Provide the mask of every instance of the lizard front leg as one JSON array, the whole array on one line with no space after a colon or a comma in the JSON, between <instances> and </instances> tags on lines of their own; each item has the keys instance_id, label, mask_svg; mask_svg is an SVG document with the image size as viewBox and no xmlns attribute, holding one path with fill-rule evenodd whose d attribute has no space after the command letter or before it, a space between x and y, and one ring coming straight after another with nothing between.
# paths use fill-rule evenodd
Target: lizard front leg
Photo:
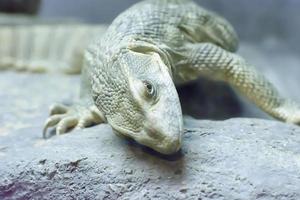
<instances>
[{"instance_id":1,"label":"lizard front leg","mask_svg":"<svg viewBox=\"0 0 300 200\"><path fill-rule=\"evenodd\" d=\"M227 82L247 97L259 107L273 117L283 121L300 125L300 105L288 99L283 98L271 83L265 79L265 77L238 55L231 53L219 47L209 43L204 43L202 44L195 44L187 46L184 50L185 59L179 62L177 66L178 74L182 79L195 78L202 75L203 76L210 77Z\"/></svg>"},{"instance_id":2,"label":"lizard front leg","mask_svg":"<svg viewBox=\"0 0 300 200\"><path fill-rule=\"evenodd\" d=\"M74 128L78 128L82 129L90 126L95 125L106 122L105 118L101 111L94 105L91 94L91 86L86 67L84 67L82 71L81 90L80 99L75 104L71 106L67 106L60 104L55 104L50 107L50 117L46 120L43 132L43 137L46 138L47 129L56 126L56 135L59 135L65 133L69 130Z\"/></svg>"}]
</instances>

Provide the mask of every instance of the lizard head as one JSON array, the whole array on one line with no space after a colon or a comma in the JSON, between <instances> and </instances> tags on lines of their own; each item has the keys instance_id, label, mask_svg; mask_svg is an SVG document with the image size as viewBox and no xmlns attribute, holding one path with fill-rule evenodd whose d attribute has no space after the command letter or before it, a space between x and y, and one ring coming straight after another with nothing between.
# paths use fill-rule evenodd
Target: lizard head
<instances>
[{"instance_id":1,"label":"lizard head","mask_svg":"<svg viewBox=\"0 0 300 200\"><path fill-rule=\"evenodd\" d=\"M94 99L97 106L104 114L108 122L116 133L123 136L129 137L141 144L149 147L163 154L171 154L176 152L180 149L181 143L181 137L183 126L181 108L178 95L170 74L167 67L162 60L159 54L154 52L139 52L126 49L120 53L111 61L96 70L92 77L92 90Z\"/></svg>"}]
</instances>

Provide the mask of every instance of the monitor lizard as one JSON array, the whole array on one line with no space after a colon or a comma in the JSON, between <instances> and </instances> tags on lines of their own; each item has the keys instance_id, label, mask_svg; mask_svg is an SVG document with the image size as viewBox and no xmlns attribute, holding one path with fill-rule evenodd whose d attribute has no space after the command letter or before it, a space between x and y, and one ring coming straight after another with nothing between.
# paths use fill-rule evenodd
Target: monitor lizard
<instances>
[{"instance_id":1,"label":"monitor lizard","mask_svg":"<svg viewBox=\"0 0 300 200\"><path fill-rule=\"evenodd\" d=\"M50 108L50 115L46 122L43 132L44 138L48 128L56 126L56 134L60 135L74 128L83 128L102 123L108 123L116 134L130 138L163 154L171 154L176 152L180 149L182 141L183 123L180 101L175 86L204 77L228 83L240 93L245 96L267 113L279 120L300 125L300 106L296 102L283 98L271 83L250 64L234 52L238 50L238 37L232 26L228 21L217 14L201 7L192 1L188 0L145 0L134 5L119 15L111 24L103 34L98 34L93 42L85 49L81 73L81 86L80 99L71 106L56 104Z\"/></svg>"}]
</instances>

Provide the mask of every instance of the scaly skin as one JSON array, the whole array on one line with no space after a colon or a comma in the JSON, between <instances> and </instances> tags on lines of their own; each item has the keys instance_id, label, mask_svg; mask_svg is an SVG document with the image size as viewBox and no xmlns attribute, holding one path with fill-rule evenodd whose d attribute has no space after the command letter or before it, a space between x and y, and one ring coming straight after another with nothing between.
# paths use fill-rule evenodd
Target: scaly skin
<instances>
[{"instance_id":1,"label":"scaly skin","mask_svg":"<svg viewBox=\"0 0 300 200\"><path fill-rule=\"evenodd\" d=\"M42 72L55 72L57 71L71 74L80 73L82 67L84 51L88 45L96 36L101 35L108 28L104 25L94 25L81 23L70 20L42 20L33 17L17 16L6 15L2 14L0 17L0 24L1 28L0 35L0 70L13 69L19 71L25 71L41 73Z\"/></svg>"},{"instance_id":2,"label":"scaly skin","mask_svg":"<svg viewBox=\"0 0 300 200\"><path fill-rule=\"evenodd\" d=\"M81 101L72 107L57 106L52 108L52 115L46 123L45 130L49 127L57 125L57 134L64 133L68 128L81 127L106 122L110 124L117 134L133 138L138 142L164 154L171 154L177 151L181 146L182 122L182 114L178 96L174 85L194 80L201 76L209 77L227 82L272 116L283 121L300 124L300 109L299 105L281 97L273 86L249 64L233 52L237 50L238 43L237 37L232 27L226 20L211 12L206 10L187 0L147 0L133 6L121 14L115 19L106 32L99 40L91 44L85 55L85 66L83 70Z\"/></svg>"}]
</instances>

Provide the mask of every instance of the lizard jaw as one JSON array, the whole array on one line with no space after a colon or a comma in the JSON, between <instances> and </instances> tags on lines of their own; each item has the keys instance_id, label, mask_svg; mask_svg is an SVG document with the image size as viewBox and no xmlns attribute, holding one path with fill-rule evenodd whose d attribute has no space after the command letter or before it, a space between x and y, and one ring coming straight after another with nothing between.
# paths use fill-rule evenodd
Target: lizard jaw
<instances>
[{"instance_id":1,"label":"lizard jaw","mask_svg":"<svg viewBox=\"0 0 300 200\"><path fill-rule=\"evenodd\" d=\"M181 147L181 136L182 130L180 129L177 134L173 134L169 136L165 135L163 132L155 131L155 133L153 129L150 131L146 128L138 132L134 132L123 128L122 127L111 124L111 125L113 129L116 133L118 135L122 135L133 139L140 144L144 145L162 154L168 155L176 153ZM155 134L155 136L152 135Z\"/></svg>"}]
</instances>

